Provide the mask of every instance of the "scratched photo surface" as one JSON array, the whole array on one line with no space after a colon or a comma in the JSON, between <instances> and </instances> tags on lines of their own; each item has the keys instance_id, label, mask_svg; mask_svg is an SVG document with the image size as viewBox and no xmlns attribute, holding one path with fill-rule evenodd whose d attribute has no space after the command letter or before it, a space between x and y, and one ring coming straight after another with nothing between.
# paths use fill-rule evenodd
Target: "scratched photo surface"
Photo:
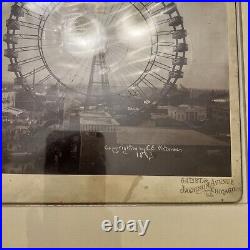
<instances>
[{"instance_id":1,"label":"scratched photo surface","mask_svg":"<svg viewBox=\"0 0 250 250\"><path fill-rule=\"evenodd\" d=\"M3 159L2 172L8 174L90 175L112 175L228 177L232 176L231 163L228 34L227 8L225 3L218 3L122 2L103 3L71 2L18 2L3 4L2 26L3 34L3 46L2 111Z\"/></svg>"}]
</instances>

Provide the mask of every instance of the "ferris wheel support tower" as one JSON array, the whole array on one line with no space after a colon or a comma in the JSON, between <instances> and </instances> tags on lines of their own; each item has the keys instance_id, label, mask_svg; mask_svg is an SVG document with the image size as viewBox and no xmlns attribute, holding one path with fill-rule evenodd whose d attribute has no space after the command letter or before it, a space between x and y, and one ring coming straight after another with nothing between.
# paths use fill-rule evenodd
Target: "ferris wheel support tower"
<instances>
[{"instance_id":1,"label":"ferris wheel support tower","mask_svg":"<svg viewBox=\"0 0 250 250\"><path fill-rule=\"evenodd\" d=\"M93 96L93 92L96 91L100 92L101 90L101 95L100 100L109 111L111 109L110 92L110 88L108 74L108 69L105 58L105 52L100 52L96 55L94 55L92 61L90 74L86 98L84 106L84 110L87 111L91 105L91 96Z\"/></svg>"}]
</instances>

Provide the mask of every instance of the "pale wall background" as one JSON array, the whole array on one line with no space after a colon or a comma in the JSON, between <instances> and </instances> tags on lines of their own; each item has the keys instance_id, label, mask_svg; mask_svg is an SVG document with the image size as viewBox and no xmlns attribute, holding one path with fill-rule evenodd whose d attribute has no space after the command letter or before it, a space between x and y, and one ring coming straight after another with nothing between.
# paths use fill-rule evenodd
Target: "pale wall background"
<instances>
[{"instance_id":1,"label":"pale wall background","mask_svg":"<svg viewBox=\"0 0 250 250\"><path fill-rule=\"evenodd\" d=\"M195 205L177 206L173 205L153 207L76 207L12 207L3 209L3 239L4 247L205 247L247 247L247 207L243 204L239 205L219 205L207 206L203 205L199 206ZM125 220L132 219L150 219L151 221L147 234L142 238L135 233L106 233L101 231L100 224L103 219L113 219L114 214Z\"/></svg>"}]
</instances>

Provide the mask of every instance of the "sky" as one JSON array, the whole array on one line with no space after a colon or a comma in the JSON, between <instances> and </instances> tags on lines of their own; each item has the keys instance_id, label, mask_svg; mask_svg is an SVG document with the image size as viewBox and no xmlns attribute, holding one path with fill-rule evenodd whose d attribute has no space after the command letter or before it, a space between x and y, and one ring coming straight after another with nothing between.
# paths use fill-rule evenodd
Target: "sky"
<instances>
[{"instance_id":1,"label":"sky","mask_svg":"<svg viewBox=\"0 0 250 250\"><path fill-rule=\"evenodd\" d=\"M228 89L228 42L227 35L228 37L227 22L227 14L226 3L221 2L221 3L203 2L205 3L179 3L179 8L184 18L184 23L188 33L188 37L189 51L187 56L188 58L188 66L185 67L185 73L183 81L183 85L190 87L205 88L224 89Z\"/></svg>"},{"instance_id":2,"label":"sky","mask_svg":"<svg viewBox=\"0 0 250 250\"><path fill-rule=\"evenodd\" d=\"M188 65L184 67L184 78L177 82L188 88L211 89L228 89L228 53L227 24L227 12L225 3L177 3L178 8L184 19L184 25L188 33L187 40L189 51L187 54L188 61ZM8 59L3 58L3 81L11 81L13 78L13 73L7 72ZM9 14L8 4L3 4L3 31L6 30L5 23L6 18Z\"/></svg>"}]
</instances>

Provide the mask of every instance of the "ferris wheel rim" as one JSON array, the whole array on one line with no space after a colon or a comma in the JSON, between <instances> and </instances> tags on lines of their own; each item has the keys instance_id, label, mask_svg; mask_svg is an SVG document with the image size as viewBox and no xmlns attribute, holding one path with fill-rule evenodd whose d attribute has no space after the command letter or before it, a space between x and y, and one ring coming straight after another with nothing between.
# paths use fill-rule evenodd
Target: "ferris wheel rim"
<instances>
[{"instance_id":1,"label":"ferris wheel rim","mask_svg":"<svg viewBox=\"0 0 250 250\"><path fill-rule=\"evenodd\" d=\"M49 15L44 19L45 14L39 16L40 18L38 30L38 37L37 42L39 51L43 64L52 77L56 80L56 82L68 90L76 92L86 96L86 93L82 92L79 92L79 90L72 87L70 87L66 84L59 78L53 72L48 64L44 55L42 43L42 36L41 31L44 27L49 16ZM172 77L168 76L167 80L161 90L161 95L169 91L170 87L175 85L178 80L178 77ZM132 83L127 87L136 86L137 81L142 78L146 76L145 72L147 65L142 74ZM173 58L185 58L186 54L186 50L182 52L182 56L179 56L179 52L177 50ZM24 77L24 76L21 70L14 70L16 77ZM7 49L11 49L15 50L15 44L13 43L7 42ZM18 59L10 57L10 64L18 64ZM22 83L22 87L29 91L31 91L29 87ZM182 39L182 43L187 46L185 35ZM180 64L177 71L181 71L184 65L185 64ZM180 43L178 38L176 38L175 41L176 47ZM16 5L20 4L22 8L24 4L22 2L18 2L12 5ZM185 30L183 22L179 25L183 31ZM154 64L157 53L154 56L153 64L151 64L150 71ZM180 18L181 16L177 8L176 8L175 12ZM172 69L173 73L177 66L173 64ZM9 20L13 18L13 14L10 12ZM110 95L115 95L123 93L123 90L119 93L113 93ZM7 35L11 34L9 29L7 26ZM15 20L19 21L19 16L15 16ZM146 10L148 11L147 7L142 3L141 3ZM166 3L160 3L165 7L167 6ZM15 32L15 28L12 32L13 37L16 31ZM176 31L176 27L174 25L172 29ZM171 19L171 13L167 14ZM45 13L49 8L48 6L44 12ZM135 7L133 3L129 2L131 4ZM43 21L43 28L41 27ZM157 45L157 52L158 50L158 43ZM137 9L140 14L142 13ZM149 64L149 60L148 62L147 66ZM152 45L151 50L152 52ZM157 37L158 40L158 34Z\"/></svg>"}]
</instances>

